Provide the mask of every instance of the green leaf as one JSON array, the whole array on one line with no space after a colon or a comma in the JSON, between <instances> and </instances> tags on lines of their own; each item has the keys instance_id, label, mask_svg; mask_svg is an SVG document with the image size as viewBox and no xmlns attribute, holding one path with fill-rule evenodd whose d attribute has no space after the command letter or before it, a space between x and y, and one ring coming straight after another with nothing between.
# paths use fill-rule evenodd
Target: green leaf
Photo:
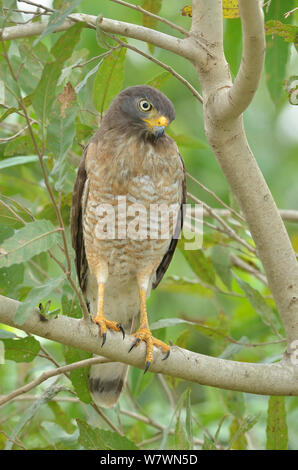
<instances>
[{"instance_id":1,"label":"green leaf","mask_svg":"<svg viewBox=\"0 0 298 470\"><path fill-rule=\"evenodd\" d=\"M82 314L80 305L76 295L72 289L70 289L68 284L65 284L63 291L63 294L61 298L61 303L63 314L64 315L70 316L74 318L81 318Z\"/></svg>"},{"instance_id":2,"label":"green leaf","mask_svg":"<svg viewBox=\"0 0 298 470\"><path fill-rule=\"evenodd\" d=\"M6 110L0 117L0 123L7 118L10 114L18 112L22 108L16 107L11 107L11 108ZM29 106L32 102L32 95L30 95L23 98L23 101L26 106ZM1 83L3 83L0 79L0 104L5 102L5 100L2 100L1 102Z\"/></svg>"},{"instance_id":3,"label":"green leaf","mask_svg":"<svg viewBox=\"0 0 298 470\"><path fill-rule=\"evenodd\" d=\"M266 433L266 450L288 450L288 436L287 417L285 405L285 397L281 396L270 396L268 402L267 422Z\"/></svg>"},{"instance_id":4,"label":"green leaf","mask_svg":"<svg viewBox=\"0 0 298 470\"><path fill-rule=\"evenodd\" d=\"M171 76L171 73L166 71L159 74L152 79L147 82L146 85L151 86L155 88L159 89L168 81Z\"/></svg>"},{"instance_id":5,"label":"green leaf","mask_svg":"<svg viewBox=\"0 0 298 470\"><path fill-rule=\"evenodd\" d=\"M55 43L51 49L51 54L55 57L57 62L62 66L72 55L75 47L80 39L81 32L86 25L82 22L75 24L69 29L63 33Z\"/></svg>"},{"instance_id":6,"label":"green leaf","mask_svg":"<svg viewBox=\"0 0 298 470\"><path fill-rule=\"evenodd\" d=\"M5 360L12 360L16 362L31 362L36 356L39 352L40 348L40 343L33 336L29 336L24 338L18 339L2 339L5 346Z\"/></svg>"},{"instance_id":7,"label":"green leaf","mask_svg":"<svg viewBox=\"0 0 298 470\"><path fill-rule=\"evenodd\" d=\"M44 37L50 34L63 23L67 16L71 14L76 7L81 1L82 0L74 0L70 1L70 0L65 5L69 5L70 2L70 6L62 11L60 10L59 10L55 12L51 15L46 28L42 33L35 41L33 45L36 46L39 41Z\"/></svg>"},{"instance_id":8,"label":"green leaf","mask_svg":"<svg viewBox=\"0 0 298 470\"><path fill-rule=\"evenodd\" d=\"M211 259L204 254L202 250L181 250L185 258L193 271L201 280L206 282L214 286L216 275Z\"/></svg>"},{"instance_id":9,"label":"green leaf","mask_svg":"<svg viewBox=\"0 0 298 470\"><path fill-rule=\"evenodd\" d=\"M88 383L88 378L90 367L83 367L70 371L70 378L74 388L80 400L85 403L91 403L92 399L90 393ZM64 353L65 359L67 364L78 362L92 357L92 354L82 350L68 346L64 346Z\"/></svg>"},{"instance_id":10,"label":"green leaf","mask_svg":"<svg viewBox=\"0 0 298 470\"><path fill-rule=\"evenodd\" d=\"M234 416L237 418L242 418L245 412L245 398L244 393L230 390L222 390L221 393L228 411Z\"/></svg>"},{"instance_id":11,"label":"green leaf","mask_svg":"<svg viewBox=\"0 0 298 470\"><path fill-rule=\"evenodd\" d=\"M5 347L3 341L0 340L0 365L4 364L5 362ZM1 450L1 446L0 448Z\"/></svg>"},{"instance_id":12,"label":"green leaf","mask_svg":"<svg viewBox=\"0 0 298 470\"><path fill-rule=\"evenodd\" d=\"M21 416L17 424L10 435L10 439L6 443L5 450L11 450L14 444L16 436L19 434L26 424L32 420L32 419L43 405L54 398L61 390L62 387L54 384L47 388L40 398L39 398L30 406L29 406Z\"/></svg>"},{"instance_id":13,"label":"green leaf","mask_svg":"<svg viewBox=\"0 0 298 470\"><path fill-rule=\"evenodd\" d=\"M77 419L78 424L80 433L79 439L79 443L85 448L83 449L92 450L138 450L138 447L130 440L124 436L122 436L116 432L108 431L89 425L81 419ZM103 464L108 463L104 460L101 460L107 458L106 453L105 456L100 457L99 464Z\"/></svg>"},{"instance_id":14,"label":"green leaf","mask_svg":"<svg viewBox=\"0 0 298 470\"><path fill-rule=\"evenodd\" d=\"M55 160L54 166L52 170L51 175L55 182L55 187L56 191L60 191L67 194L72 192L75 178L75 168L69 161L67 157L67 153L72 146L75 135L75 119L79 108L75 105L67 109L64 117L56 108L51 115L49 124L47 128L48 150L53 153Z\"/></svg>"},{"instance_id":15,"label":"green leaf","mask_svg":"<svg viewBox=\"0 0 298 470\"><path fill-rule=\"evenodd\" d=\"M191 390L189 387L186 391L185 403L186 411L185 426L187 437L189 444L189 449L193 450L193 434L192 417L191 398L190 400Z\"/></svg>"},{"instance_id":16,"label":"green leaf","mask_svg":"<svg viewBox=\"0 0 298 470\"><path fill-rule=\"evenodd\" d=\"M49 401L48 404L49 408L50 408L54 415L56 424L57 424L69 434L71 434L76 430L76 426L72 423L70 418L68 415L57 402L53 401Z\"/></svg>"},{"instance_id":17,"label":"green leaf","mask_svg":"<svg viewBox=\"0 0 298 470\"><path fill-rule=\"evenodd\" d=\"M44 126L47 124L51 111L54 102L56 97L56 88L58 79L60 75L62 66L59 62L55 61L45 65L40 81L35 91L35 92L32 104L38 118L42 120Z\"/></svg>"},{"instance_id":18,"label":"green leaf","mask_svg":"<svg viewBox=\"0 0 298 470\"><path fill-rule=\"evenodd\" d=\"M184 450L189 450L190 448L190 444L188 440L186 431L185 427L185 423L183 423L181 415L182 407L183 403L182 403L177 412L177 415L174 433L174 443L175 449Z\"/></svg>"},{"instance_id":19,"label":"green leaf","mask_svg":"<svg viewBox=\"0 0 298 470\"><path fill-rule=\"evenodd\" d=\"M32 104L37 115L41 119L44 126L46 125L51 114L51 110L56 97L56 93L57 83L61 73L64 62L71 57L73 50L80 38L80 33L84 25L80 23L73 26L62 35L59 38L50 51L54 56L56 60L45 65L41 78L35 92Z\"/></svg>"},{"instance_id":20,"label":"green leaf","mask_svg":"<svg viewBox=\"0 0 298 470\"><path fill-rule=\"evenodd\" d=\"M30 291L25 301L19 305L14 320L15 323L20 325L24 323L26 319L31 313L34 307L43 301L48 300L48 298L53 292L64 280L64 276L58 277L60 278L53 279L42 285L34 288Z\"/></svg>"},{"instance_id":21,"label":"green leaf","mask_svg":"<svg viewBox=\"0 0 298 470\"><path fill-rule=\"evenodd\" d=\"M204 434L204 438L202 448L202 450L217 450L216 444L212 438L210 437L205 433Z\"/></svg>"},{"instance_id":22,"label":"green leaf","mask_svg":"<svg viewBox=\"0 0 298 470\"><path fill-rule=\"evenodd\" d=\"M6 225L2 224L0 224L0 243L2 244L4 240L5 240L9 238L13 235L14 231L12 228ZM0 252L1 254L1 250Z\"/></svg>"},{"instance_id":23,"label":"green leaf","mask_svg":"<svg viewBox=\"0 0 298 470\"><path fill-rule=\"evenodd\" d=\"M298 26L291 25L282 23L282 22L274 20L270 20L265 23L265 30L267 35L272 35L276 34L281 37L287 42L292 43L297 47L298 47Z\"/></svg>"},{"instance_id":24,"label":"green leaf","mask_svg":"<svg viewBox=\"0 0 298 470\"><path fill-rule=\"evenodd\" d=\"M134 397L139 397L143 391L147 388L152 381L155 375L155 374L148 372L146 374L141 370L136 368L132 368L131 373L131 392Z\"/></svg>"},{"instance_id":25,"label":"green leaf","mask_svg":"<svg viewBox=\"0 0 298 470\"><path fill-rule=\"evenodd\" d=\"M164 291L171 292L189 294L193 295L197 295L200 297L213 297L213 291L205 287L200 284L198 279L191 279L183 278L175 276L170 276L165 279L161 282L159 289Z\"/></svg>"},{"instance_id":26,"label":"green leaf","mask_svg":"<svg viewBox=\"0 0 298 470\"><path fill-rule=\"evenodd\" d=\"M38 45L33 48L33 44L34 38L26 38L19 42L18 41L19 55L18 60L20 64L18 68L19 71L18 80L22 89L30 96L33 94L36 87L41 77L42 72L44 64L53 60L46 46L40 42Z\"/></svg>"},{"instance_id":27,"label":"green leaf","mask_svg":"<svg viewBox=\"0 0 298 470\"><path fill-rule=\"evenodd\" d=\"M212 248L211 253L211 259L215 270L221 279L228 289L231 289L232 279L231 263L230 260L229 252L226 248L219 245L217 245Z\"/></svg>"},{"instance_id":28,"label":"green leaf","mask_svg":"<svg viewBox=\"0 0 298 470\"><path fill-rule=\"evenodd\" d=\"M101 27L101 23L103 16L102 14L99 14L96 20L96 41L100 48L108 50L120 45L112 38L111 38L105 34Z\"/></svg>"},{"instance_id":29,"label":"green leaf","mask_svg":"<svg viewBox=\"0 0 298 470\"><path fill-rule=\"evenodd\" d=\"M228 449L246 448L246 441L245 434L257 423L259 416L259 414L256 415L248 416L240 420L238 421L240 421L237 425L237 430L235 427L230 429L231 437Z\"/></svg>"},{"instance_id":30,"label":"green leaf","mask_svg":"<svg viewBox=\"0 0 298 470\"><path fill-rule=\"evenodd\" d=\"M93 100L96 110L101 114L107 109L112 100L121 90L124 78L124 64L126 53L126 48L122 48L113 51L104 61L98 70L94 81L93 90Z\"/></svg>"},{"instance_id":31,"label":"green leaf","mask_svg":"<svg viewBox=\"0 0 298 470\"><path fill-rule=\"evenodd\" d=\"M38 161L38 156L34 155L32 156L35 152L35 148L32 141L31 137L29 135L25 135L17 138L10 142L5 146L5 150L4 152L5 156L24 155L28 155L27 159L28 158L32 158L32 161ZM41 144L37 136L34 136L38 144ZM16 164L28 163L25 160L20 162ZM25 158L23 157L17 157L20 158Z\"/></svg>"},{"instance_id":32,"label":"green leaf","mask_svg":"<svg viewBox=\"0 0 298 470\"><path fill-rule=\"evenodd\" d=\"M75 93L77 94L84 88L88 81L90 77L91 77L96 73L103 62L103 58L99 63L88 72L85 76L75 87Z\"/></svg>"},{"instance_id":33,"label":"green leaf","mask_svg":"<svg viewBox=\"0 0 298 470\"><path fill-rule=\"evenodd\" d=\"M2 169L24 164L28 163L37 162L39 159L37 155L26 155L24 156L19 156L7 158L0 161L0 169Z\"/></svg>"},{"instance_id":34,"label":"green leaf","mask_svg":"<svg viewBox=\"0 0 298 470\"><path fill-rule=\"evenodd\" d=\"M5 240L0 249L0 267L7 267L16 264L22 263L30 259L34 256L49 249L58 242L58 238L56 229L51 222L44 220L39 220L29 223L21 229L15 231L13 236Z\"/></svg>"},{"instance_id":35,"label":"green leaf","mask_svg":"<svg viewBox=\"0 0 298 470\"><path fill-rule=\"evenodd\" d=\"M275 333L279 330L280 326L278 320L273 311L262 296L259 291L255 289L247 283L238 277L234 274L238 284L246 294L248 300L254 309L260 316L263 322L268 326L272 328Z\"/></svg>"},{"instance_id":36,"label":"green leaf","mask_svg":"<svg viewBox=\"0 0 298 470\"><path fill-rule=\"evenodd\" d=\"M282 96L282 85L286 72L286 67L289 55L289 43L285 42L280 36L272 36L272 34L266 36L266 49L265 66L267 86L272 100L276 104L278 104ZM294 5L294 0L275 0L271 2L268 12L265 16L266 23L269 20L282 20L284 24L289 24L291 21L291 16L287 19L284 18L284 13L293 9Z\"/></svg>"},{"instance_id":37,"label":"green leaf","mask_svg":"<svg viewBox=\"0 0 298 470\"><path fill-rule=\"evenodd\" d=\"M225 56L230 67L231 71L234 76L237 74L241 60L242 48L242 38L241 23L240 19L235 19L232 21L226 21L225 23L224 42L224 46Z\"/></svg>"},{"instance_id":38,"label":"green leaf","mask_svg":"<svg viewBox=\"0 0 298 470\"><path fill-rule=\"evenodd\" d=\"M24 267L23 263L18 265L14 265L6 268L0 268L0 277L1 281L0 288L0 294L8 296L12 296L12 294L16 291L18 286L23 283L24 273Z\"/></svg>"},{"instance_id":39,"label":"green leaf","mask_svg":"<svg viewBox=\"0 0 298 470\"><path fill-rule=\"evenodd\" d=\"M250 343L249 342L249 340L246 336L242 336L241 338L237 340L237 344L233 343L228 345L218 357L222 358L223 359L227 359L232 358L242 350L245 344ZM244 344L243 347L241 343L242 343Z\"/></svg>"},{"instance_id":40,"label":"green leaf","mask_svg":"<svg viewBox=\"0 0 298 470\"><path fill-rule=\"evenodd\" d=\"M230 443L229 447L234 450L245 450L247 447L247 440L244 432L242 432L241 428L242 420L236 417L235 416L229 428L230 434Z\"/></svg>"}]
</instances>

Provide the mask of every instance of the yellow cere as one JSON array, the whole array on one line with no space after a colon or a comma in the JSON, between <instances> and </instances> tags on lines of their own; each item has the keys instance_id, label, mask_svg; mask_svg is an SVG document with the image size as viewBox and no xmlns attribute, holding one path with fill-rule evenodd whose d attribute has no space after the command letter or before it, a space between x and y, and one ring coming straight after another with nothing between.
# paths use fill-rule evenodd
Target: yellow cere
<instances>
[{"instance_id":1,"label":"yellow cere","mask_svg":"<svg viewBox=\"0 0 298 470\"><path fill-rule=\"evenodd\" d=\"M150 119L143 119L149 126L151 130L154 126L159 127L163 126L167 127L169 121L167 117L165 116L158 116Z\"/></svg>"}]
</instances>

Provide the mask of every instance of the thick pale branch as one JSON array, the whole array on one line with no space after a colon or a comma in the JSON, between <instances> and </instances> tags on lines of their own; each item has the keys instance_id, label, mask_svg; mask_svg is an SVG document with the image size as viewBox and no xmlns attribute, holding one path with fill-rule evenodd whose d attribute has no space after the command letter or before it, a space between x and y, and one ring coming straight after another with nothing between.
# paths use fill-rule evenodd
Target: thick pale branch
<instances>
[{"instance_id":1,"label":"thick pale branch","mask_svg":"<svg viewBox=\"0 0 298 470\"><path fill-rule=\"evenodd\" d=\"M94 29L96 28L96 21L98 21L101 29L106 32L123 35L123 36L136 39L150 43L156 46L173 52L184 57L191 59L193 58L193 49L184 45L188 38L182 39L148 28L134 24L102 17L98 17L81 13L69 15L68 19L56 28L55 32L63 31L69 29L76 22L85 22L87 27ZM38 35L42 33L46 28L48 23L45 21L36 23L32 23L4 28L4 30L0 29L0 33L4 41L14 39Z\"/></svg>"},{"instance_id":2,"label":"thick pale branch","mask_svg":"<svg viewBox=\"0 0 298 470\"><path fill-rule=\"evenodd\" d=\"M155 350L154 361L150 368L152 372L165 374L201 384L222 388L266 395L298 395L298 368L292 365L291 360L273 364L256 364L232 361L207 356L195 353L173 346L169 357L166 361L162 361L163 355ZM0 295L0 322L15 327L36 335L107 357L114 361L120 361L144 369L145 345L142 345L127 353L134 339L129 335L123 341L121 333L108 332L107 341L101 349L101 342L98 336L98 327L85 321L62 316L46 321L41 321L37 311L33 311L22 326L15 325L13 321L19 302Z\"/></svg>"},{"instance_id":3,"label":"thick pale branch","mask_svg":"<svg viewBox=\"0 0 298 470\"><path fill-rule=\"evenodd\" d=\"M202 71L202 62L198 60L195 65L202 85L204 100L204 117L206 135L231 188L239 203L256 246L257 252L262 262L270 288L283 322L289 344L298 339L298 266L295 254L288 235L269 189L250 149L244 131L241 113L251 100L253 94L248 92L256 89L263 61L264 49L263 15L258 0L250 0L249 2L241 1L241 13L244 26L244 51L242 65L237 83L234 88L228 76L223 53L219 46L214 50L215 60L206 60L209 66ZM198 34L203 27L205 42L212 42L217 32L222 26L215 21L209 35L205 25L206 18L211 16L210 7L211 3L217 13L219 6L217 0L206 2L202 0L193 0L194 23L193 30ZM235 100L233 108L228 98L231 89ZM253 78L252 61L257 63L255 71L257 77ZM253 51L254 35L258 35L258 40ZM215 18L218 22L222 22L218 14ZM246 92L249 96L245 97Z\"/></svg>"},{"instance_id":4,"label":"thick pale branch","mask_svg":"<svg viewBox=\"0 0 298 470\"><path fill-rule=\"evenodd\" d=\"M243 40L243 47L242 58L239 70L232 87L227 92L227 100L225 105L221 100L218 116L222 119L234 118L240 115L248 106L252 100L255 93L258 87L263 68L265 53L265 37L264 28L263 11L259 0L251 1L239 0L239 8L241 17Z\"/></svg>"}]
</instances>

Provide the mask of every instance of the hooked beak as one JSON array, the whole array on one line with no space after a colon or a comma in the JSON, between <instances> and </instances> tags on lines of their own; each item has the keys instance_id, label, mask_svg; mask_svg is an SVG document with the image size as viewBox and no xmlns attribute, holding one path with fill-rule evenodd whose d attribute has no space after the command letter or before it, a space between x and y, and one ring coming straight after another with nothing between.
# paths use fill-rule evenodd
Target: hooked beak
<instances>
[{"instance_id":1,"label":"hooked beak","mask_svg":"<svg viewBox=\"0 0 298 470\"><path fill-rule=\"evenodd\" d=\"M155 115L153 116L152 116L148 119L143 119L147 124L148 127L154 136L155 138L155 142L163 135L167 126L169 122L169 120L166 116L160 115Z\"/></svg>"},{"instance_id":2,"label":"hooked beak","mask_svg":"<svg viewBox=\"0 0 298 470\"><path fill-rule=\"evenodd\" d=\"M152 131L154 135L155 139L155 143L158 139L160 137L164 134L166 126L164 125L160 126L154 126L152 127Z\"/></svg>"}]
</instances>

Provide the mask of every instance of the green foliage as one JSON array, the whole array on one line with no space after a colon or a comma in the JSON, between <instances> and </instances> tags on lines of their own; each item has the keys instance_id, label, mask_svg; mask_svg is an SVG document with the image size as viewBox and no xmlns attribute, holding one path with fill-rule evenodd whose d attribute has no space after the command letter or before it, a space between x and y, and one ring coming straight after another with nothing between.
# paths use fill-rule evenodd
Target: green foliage
<instances>
[{"instance_id":1,"label":"green foliage","mask_svg":"<svg viewBox=\"0 0 298 470\"><path fill-rule=\"evenodd\" d=\"M40 36L1 43L0 72L0 294L21 301L14 320L21 326L34 308L39 307L45 321L61 314L81 319L80 302L67 277L68 268L60 223L62 218L70 260L72 280L76 282L74 260L69 233L69 220L74 180L83 149L99 125L102 116L116 94L127 86L144 83L163 90L175 104L176 118L167 132L176 142L185 161L187 170L225 202L231 204L229 190L204 135L201 106L193 97L187 88L166 70L119 45L114 39L107 37L97 23L97 31L88 30L83 23L76 23L67 31L53 34L53 29L63 23L69 13L77 10L98 15L94 2L54 0L53 7L57 10L48 17L48 26ZM0 431L0 449L118 449L240 449L257 448L278 449L297 448L297 399L290 396L287 409L284 397L269 397L267 417L264 411L268 398L192 384L130 367L127 386L118 406L111 410L101 410L101 416L94 410L88 387L89 368L85 366L58 376L54 383L43 382L20 400L16 398L1 408ZM281 324L269 290L253 272L263 275L259 258L227 233L217 219L207 216L204 221L203 250L185 250L182 239L167 273L157 290L151 293L148 305L150 327L156 336L180 347L217 357L250 362L273 362L281 358L284 348ZM267 46L265 72L259 92L244 117L249 140L279 207L296 208L297 141L282 129L291 127L290 117L282 127L280 123L295 101L297 94L296 57L289 58L297 41L296 15L283 16L294 7L294 0L272 0L265 10L265 21ZM90 353L32 336L18 337L18 331L3 325L0 330L0 396L5 395L32 381L51 368L77 362L91 357ZM234 77L237 73L241 57L241 21L237 19L225 20L224 37L226 57ZM104 17L123 19L121 15L126 11L125 21L168 32L169 26L112 2L101 2L100 11ZM180 16L180 1L145 0L137 3L150 12L161 14L187 29L191 20ZM181 58L148 44L150 52L163 62L169 65L199 90L195 70ZM0 22L12 27L25 19L13 10L18 6L15 1L4 0ZM224 217L225 222L250 246L251 238L246 225L233 216ZM187 190L214 208L222 208L219 202L189 179ZM288 226L293 245L298 252L298 234L296 225ZM251 273L233 262L235 256L250 265ZM56 202L59 218L45 183L44 172ZM13 78L9 64L16 74ZM24 107L31 126L24 115ZM270 100L278 105L275 109Z\"/></svg>"},{"instance_id":2,"label":"green foliage","mask_svg":"<svg viewBox=\"0 0 298 470\"><path fill-rule=\"evenodd\" d=\"M32 362L38 353L40 349L40 343L33 337L27 337L19 339L2 339L5 349L5 360L12 360L18 362Z\"/></svg>"},{"instance_id":3,"label":"green foliage","mask_svg":"<svg viewBox=\"0 0 298 470\"><path fill-rule=\"evenodd\" d=\"M8 267L12 265L22 263L30 259L36 255L49 249L58 242L57 231L50 221L46 220L39 220L34 222L29 223L21 229L15 231L13 236L4 241L1 251L0 263L0 267Z\"/></svg>"},{"instance_id":4,"label":"green foliage","mask_svg":"<svg viewBox=\"0 0 298 470\"><path fill-rule=\"evenodd\" d=\"M87 403L91 403L91 397L88 386L88 376L90 367L83 367L85 368L80 368L70 371L70 379L78 396L82 402ZM93 356L91 354L86 352L78 349L66 346L64 348L64 355L66 363L69 364L87 359Z\"/></svg>"},{"instance_id":5,"label":"green foliage","mask_svg":"<svg viewBox=\"0 0 298 470\"><path fill-rule=\"evenodd\" d=\"M106 110L114 97L121 91L124 78L124 64L126 53L126 49L122 48L113 51L103 62L96 74L93 89L93 99L96 110L101 114Z\"/></svg>"},{"instance_id":6,"label":"green foliage","mask_svg":"<svg viewBox=\"0 0 298 470\"><path fill-rule=\"evenodd\" d=\"M266 445L267 450L288 450L288 435L287 416L285 404L285 397L271 396L268 400L267 424L266 431L267 440Z\"/></svg>"},{"instance_id":7,"label":"green foliage","mask_svg":"<svg viewBox=\"0 0 298 470\"><path fill-rule=\"evenodd\" d=\"M77 419L80 433L79 442L85 449L90 450L137 450L138 448L132 441L121 435L115 432L107 431L88 425L85 421Z\"/></svg>"},{"instance_id":8,"label":"green foliage","mask_svg":"<svg viewBox=\"0 0 298 470\"><path fill-rule=\"evenodd\" d=\"M143 4L142 5L143 9L152 13L157 14L159 13L162 6L162 0L143 0ZM143 26L153 29L156 29L158 22L155 18L152 17L145 14L143 14L142 22ZM154 52L154 47L152 44L148 44L149 51L152 53Z\"/></svg>"},{"instance_id":9,"label":"green foliage","mask_svg":"<svg viewBox=\"0 0 298 470\"><path fill-rule=\"evenodd\" d=\"M25 322L27 318L31 313L33 309L40 301L40 299L46 300L50 296L52 295L54 290L60 286L63 280L63 276L58 278L55 278L47 282L42 285L32 288L29 293L26 299L18 308L15 316L14 321L16 324L21 325Z\"/></svg>"},{"instance_id":10,"label":"green foliage","mask_svg":"<svg viewBox=\"0 0 298 470\"><path fill-rule=\"evenodd\" d=\"M283 27L277 28L282 37L284 33L287 24L291 23L291 16L287 19L284 18L284 14L294 8L294 0L274 0L271 3L267 13L265 14L265 18L268 34L266 37L266 50L265 65L267 85L270 95L274 103L278 104L283 96L282 89L282 83L286 76L286 69L289 56L289 46L288 37L286 40L278 35L273 35L272 32L276 33L276 21L283 23ZM275 28L273 32L272 28L272 24L275 24Z\"/></svg>"}]
</instances>

